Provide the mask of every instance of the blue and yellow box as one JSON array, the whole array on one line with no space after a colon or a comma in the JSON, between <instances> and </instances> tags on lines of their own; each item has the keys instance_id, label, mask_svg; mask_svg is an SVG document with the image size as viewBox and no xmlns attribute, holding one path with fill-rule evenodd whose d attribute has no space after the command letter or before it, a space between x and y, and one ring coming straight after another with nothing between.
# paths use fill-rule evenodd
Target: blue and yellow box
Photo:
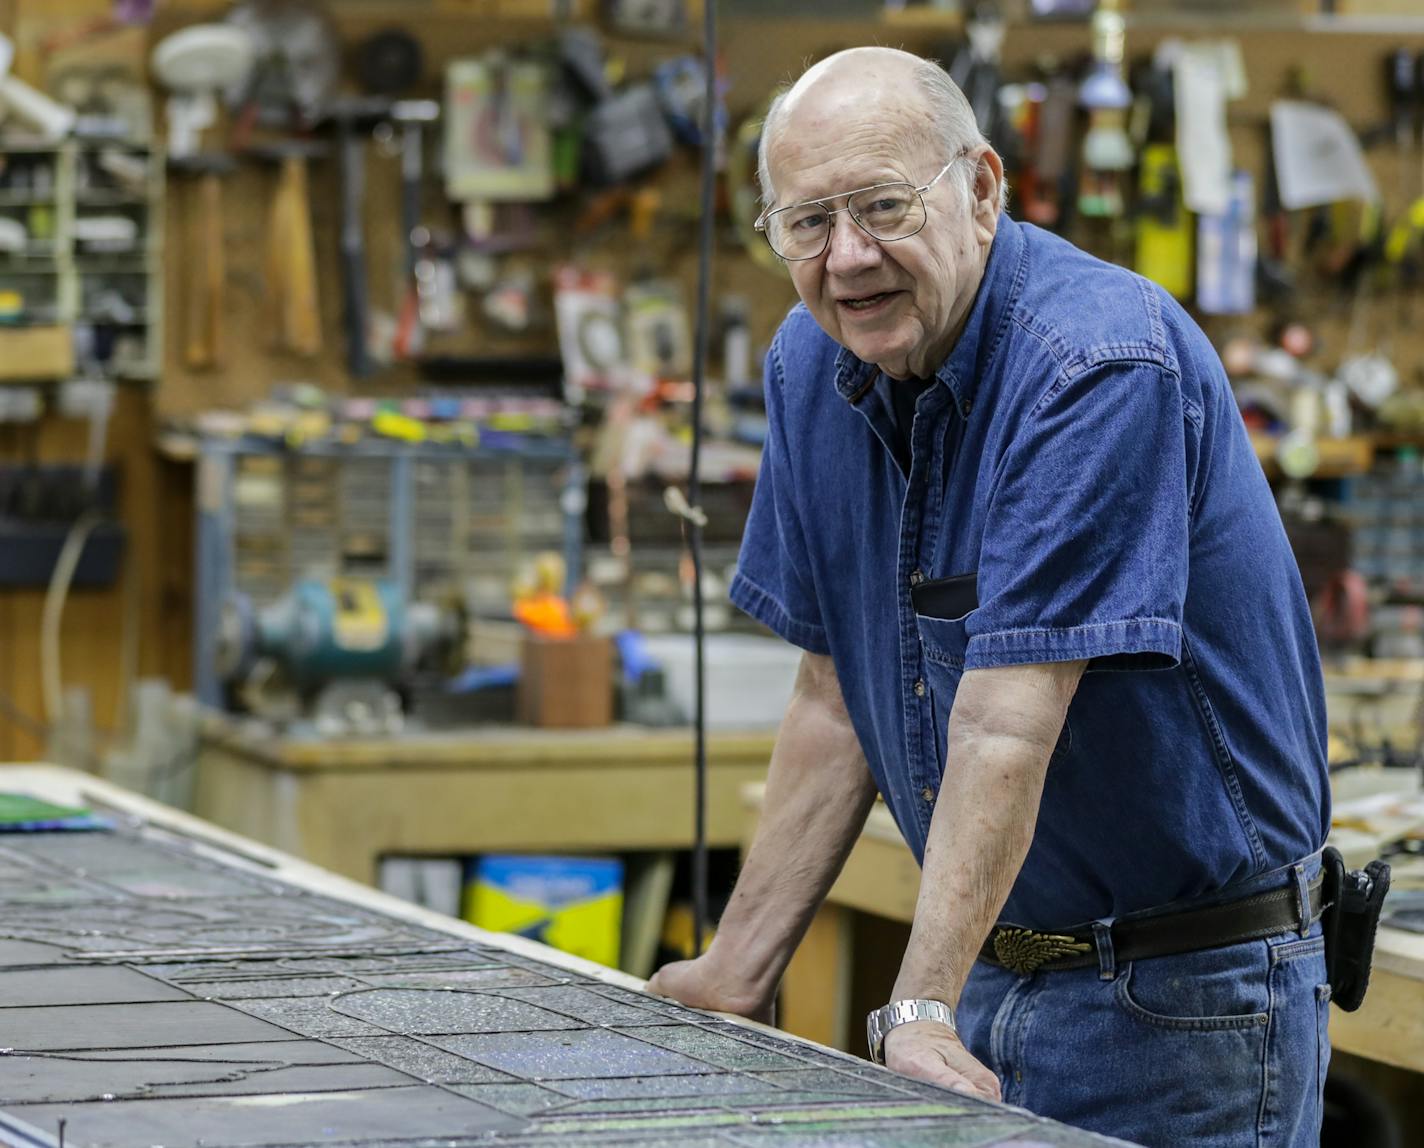
<instances>
[{"instance_id":1,"label":"blue and yellow box","mask_svg":"<svg viewBox=\"0 0 1424 1148\"><path fill-rule=\"evenodd\" d=\"M524 936L610 967L618 967L623 905L623 865L615 858L502 855L486 855L475 860L465 887L464 919L481 928Z\"/></svg>"}]
</instances>

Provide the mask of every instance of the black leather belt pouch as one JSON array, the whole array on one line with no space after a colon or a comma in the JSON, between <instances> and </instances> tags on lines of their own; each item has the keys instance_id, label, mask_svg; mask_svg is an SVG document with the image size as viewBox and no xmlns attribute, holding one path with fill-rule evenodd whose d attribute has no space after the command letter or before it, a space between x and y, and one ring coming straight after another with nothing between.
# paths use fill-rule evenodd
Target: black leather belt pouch
<instances>
[{"instance_id":1,"label":"black leather belt pouch","mask_svg":"<svg viewBox=\"0 0 1424 1148\"><path fill-rule=\"evenodd\" d=\"M1363 871L1346 869L1342 855L1332 846L1323 851L1323 905L1322 921L1328 977L1334 1003L1346 1011L1356 1011L1363 1001L1368 985L1375 940L1384 900L1390 884L1390 866L1382 860L1371 861Z\"/></svg>"}]
</instances>

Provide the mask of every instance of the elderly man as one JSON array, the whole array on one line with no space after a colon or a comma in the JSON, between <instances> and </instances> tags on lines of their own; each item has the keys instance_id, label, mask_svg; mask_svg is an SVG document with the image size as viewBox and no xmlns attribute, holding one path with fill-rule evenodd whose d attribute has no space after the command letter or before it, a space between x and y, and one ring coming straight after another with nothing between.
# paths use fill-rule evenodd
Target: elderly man
<instances>
[{"instance_id":1,"label":"elderly man","mask_svg":"<svg viewBox=\"0 0 1424 1148\"><path fill-rule=\"evenodd\" d=\"M806 653L770 766L764 820L707 954L660 970L650 988L695 1005L766 1018L788 959L844 861L879 789L924 869L914 925L890 1005L869 1017L871 1047L893 1069L1148 1145L1314 1145L1328 1053L1318 871L1328 816L1322 679L1307 604L1277 512L1212 346L1178 306L1153 284L1001 214L1002 162L978 133L965 98L934 64L895 50L845 51L811 68L769 113L763 140L764 235L788 267L801 301L781 326L767 358L768 441L732 599Z\"/></svg>"}]
</instances>

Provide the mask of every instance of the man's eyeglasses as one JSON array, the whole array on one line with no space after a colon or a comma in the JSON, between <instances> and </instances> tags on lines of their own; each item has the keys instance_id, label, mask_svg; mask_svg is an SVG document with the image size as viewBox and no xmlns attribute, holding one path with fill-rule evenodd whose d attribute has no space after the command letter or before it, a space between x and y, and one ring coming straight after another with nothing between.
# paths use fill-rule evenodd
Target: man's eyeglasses
<instances>
[{"instance_id":1,"label":"man's eyeglasses","mask_svg":"<svg viewBox=\"0 0 1424 1148\"><path fill-rule=\"evenodd\" d=\"M907 182L890 182L765 212L754 223L754 229L762 233L775 254L783 260L796 261L817 258L829 245L834 216L844 212L871 237L886 242L908 238L924 228L927 217L923 195L937 184L955 163L966 156L962 153L949 161L931 181L919 187ZM844 197L845 207L832 209L828 204Z\"/></svg>"}]
</instances>

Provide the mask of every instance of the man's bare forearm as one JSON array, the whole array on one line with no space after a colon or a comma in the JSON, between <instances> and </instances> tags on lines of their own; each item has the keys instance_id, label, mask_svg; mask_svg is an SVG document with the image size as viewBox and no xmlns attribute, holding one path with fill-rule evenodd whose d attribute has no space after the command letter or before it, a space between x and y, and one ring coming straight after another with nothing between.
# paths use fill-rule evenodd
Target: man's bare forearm
<instances>
[{"instance_id":1,"label":"man's bare forearm","mask_svg":"<svg viewBox=\"0 0 1424 1148\"><path fill-rule=\"evenodd\" d=\"M1000 913L1031 844L1048 763L1084 666L1084 662L969 672L962 681L949 724L949 756L926 847L920 895L911 936L894 993L894 999L925 998L956 1004L977 952Z\"/></svg>"},{"instance_id":2,"label":"man's bare forearm","mask_svg":"<svg viewBox=\"0 0 1424 1148\"><path fill-rule=\"evenodd\" d=\"M868 815L876 789L845 707L831 659L806 653L771 759L762 818L707 958L744 976L758 994L769 1000L815 912L838 875Z\"/></svg>"}]
</instances>

